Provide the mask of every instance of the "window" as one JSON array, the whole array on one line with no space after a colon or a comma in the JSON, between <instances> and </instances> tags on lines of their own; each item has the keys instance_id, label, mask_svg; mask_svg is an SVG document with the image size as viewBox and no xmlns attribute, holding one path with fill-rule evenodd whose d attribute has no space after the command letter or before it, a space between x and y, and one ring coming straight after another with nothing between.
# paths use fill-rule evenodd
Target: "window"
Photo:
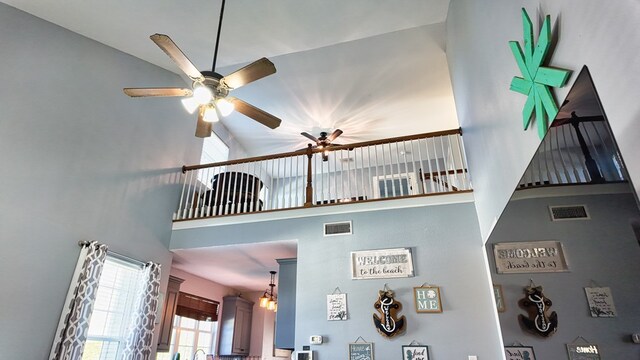
<instances>
[{"instance_id":1,"label":"window","mask_svg":"<svg viewBox=\"0 0 640 360\"><path fill-rule=\"evenodd\" d=\"M134 311L135 301L141 289L142 283L142 269L138 266L108 255L106 259L100 279L97 294L89 324L88 335L82 358L84 360L114 360L121 359L126 343L127 334Z\"/></svg>"},{"instance_id":2,"label":"window","mask_svg":"<svg viewBox=\"0 0 640 360\"><path fill-rule=\"evenodd\" d=\"M227 161L229 157L229 148L213 131L211 136L204 139L202 151L200 164L205 164L209 163Z\"/></svg>"},{"instance_id":3,"label":"window","mask_svg":"<svg viewBox=\"0 0 640 360\"><path fill-rule=\"evenodd\" d=\"M377 184L377 186L374 185L374 194L375 198L382 198L404 196L419 194L419 188L416 181L414 173L400 173L400 174L381 176L373 176L374 184Z\"/></svg>"},{"instance_id":4,"label":"window","mask_svg":"<svg viewBox=\"0 0 640 360\"><path fill-rule=\"evenodd\" d=\"M172 336L172 341L169 352L161 353L157 353L157 360L172 360L175 353L180 353L182 359L192 359L194 354L198 349L202 349L207 354L212 354L215 347L214 342L217 331L217 322L213 321L200 321L186 317L175 315Z\"/></svg>"}]
</instances>

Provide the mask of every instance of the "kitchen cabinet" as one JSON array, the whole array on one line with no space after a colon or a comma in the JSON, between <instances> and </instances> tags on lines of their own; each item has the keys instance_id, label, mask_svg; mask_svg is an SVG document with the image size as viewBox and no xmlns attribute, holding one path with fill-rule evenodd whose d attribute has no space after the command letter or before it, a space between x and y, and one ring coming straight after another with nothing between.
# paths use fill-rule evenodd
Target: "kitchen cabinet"
<instances>
[{"instance_id":1,"label":"kitchen cabinet","mask_svg":"<svg viewBox=\"0 0 640 360\"><path fill-rule=\"evenodd\" d=\"M227 296L223 298L222 317L220 340L219 354L223 356L230 355L249 355L251 336L251 327L253 308L254 303L238 296Z\"/></svg>"},{"instance_id":2,"label":"kitchen cabinet","mask_svg":"<svg viewBox=\"0 0 640 360\"><path fill-rule=\"evenodd\" d=\"M170 275L164 302L162 315L160 314L161 318L160 327L160 333L158 339L157 352L165 352L170 350L172 327L174 317L178 301L178 297L181 283L185 280Z\"/></svg>"}]
</instances>

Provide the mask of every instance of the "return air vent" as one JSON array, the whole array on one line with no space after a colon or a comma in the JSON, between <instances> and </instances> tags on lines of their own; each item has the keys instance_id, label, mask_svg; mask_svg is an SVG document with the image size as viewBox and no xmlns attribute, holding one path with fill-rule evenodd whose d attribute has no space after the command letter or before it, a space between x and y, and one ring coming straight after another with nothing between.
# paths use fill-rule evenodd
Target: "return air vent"
<instances>
[{"instance_id":1,"label":"return air vent","mask_svg":"<svg viewBox=\"0 0 640 360\"><path fill-rule=\"evenodd\" d=\"M585 205L572 205L568 206L549 206L550 211L551 215L553 221L580 220L589 220L590 218L589 214Z\"/></svg>"},{"instance_id":2,"label":"return air vent","mask_svg":"<svg viewBox=\"0 0 640 360\"><path fill-rule=\"evenodd\" d=\"M343 221L345 222L327 223L324 224L324 236L328 236L345 235L352 234L352 221Z\"/></svg>"}]
</instances>

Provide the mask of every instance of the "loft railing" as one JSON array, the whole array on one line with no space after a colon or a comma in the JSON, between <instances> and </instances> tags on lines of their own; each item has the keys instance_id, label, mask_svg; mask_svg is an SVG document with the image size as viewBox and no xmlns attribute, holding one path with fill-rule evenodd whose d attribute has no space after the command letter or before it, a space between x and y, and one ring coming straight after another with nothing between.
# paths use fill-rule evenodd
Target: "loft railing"
<instances>
[{"instance_id":1,"label":"loft railing","mask_svg":"<svg viewBox=\"0 0 640 360\"><path fill-rule=\"evenodd\" d=\"M519 189L546 186L577 184L591 184L621 182L627 180L626 171L613 137L604 117L600 116L583 117L579 118L573 114L572 118L556 120L549 129L549 132L538 149L519 184Z\"/></svg>"},{"instance_id":2,"label":"loft railing","mask_svg":"<svg viewBox=\"0 0 640 360\"><path fill-rule=\"evenodd\" d=\"M173 220L185 220L218 216L330 205L336 204L412 197L471 190L460 129L328 147L324 149L310 147L298 151L202 165L183 166L183 186L179 204Z\"/></svg>"}]
</instances>

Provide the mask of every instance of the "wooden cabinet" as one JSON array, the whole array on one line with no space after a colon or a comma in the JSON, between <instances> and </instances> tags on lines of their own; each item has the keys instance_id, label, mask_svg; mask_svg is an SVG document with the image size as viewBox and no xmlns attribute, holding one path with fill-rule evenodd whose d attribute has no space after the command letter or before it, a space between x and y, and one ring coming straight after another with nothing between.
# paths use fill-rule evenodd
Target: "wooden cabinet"
<instances>
[{"instance_id":1,"label":"wooden cabinet","mask_svg":"<svg viewBox=\"0 0 640 360\"><path fill-rule=\"evenodd\" d=\"M222 323L221 328L219 354L224 356L229 355L249 355L251 336L251 327L253 307L253 302L247 300L236 296L228 296L223 298L222 317Z\"/></svg>"},{"instance_id":2,"label":"wooden cabinet","mask_svg":"<svg viewBox=\"0 0 640 360\"><path fill-rule=\"evenodd\" d=\"M297 267L297 259L292 258L290 259L276 259L279 265L278 290L278 310L276 314L275 343L275 347L279 349L286 349L293 350L295 346L295 329L296 307L296 289Z\"/></svg>"},{"instance_id":3,"label":"wooden cabinet","mask_svg":"<svg viewBox=\"0 0 640 360\"><path fill-rule=\"evenodd\" d=\"M158 352L169 351L171 342L172 326L175 312L178 301L178 297L181 283L185 281L184 280L170 275L164 302L162 315L161 313L160 331L157 349Z\"/></svg>"}]
</instances>

